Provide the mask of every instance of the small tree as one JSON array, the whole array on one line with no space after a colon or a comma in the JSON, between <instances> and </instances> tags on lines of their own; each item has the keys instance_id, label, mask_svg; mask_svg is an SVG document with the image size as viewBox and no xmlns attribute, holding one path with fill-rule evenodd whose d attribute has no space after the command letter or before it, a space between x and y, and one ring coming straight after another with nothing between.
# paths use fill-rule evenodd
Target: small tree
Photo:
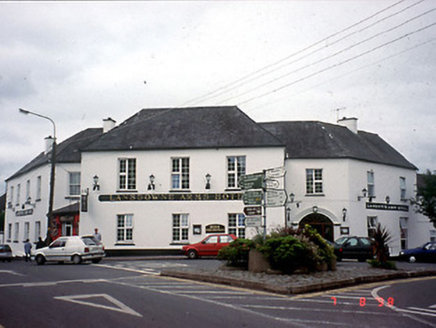
<instances>
[{"instance_id":1,"label":"small tree","mask_svg":"<svg viewBox=\"0 0 436 328\"><path fill-rule=\"evenodd\" d=\"M396 269L396 266L394 262L388 261L389 255L388 244L392 237L387 229L382 227L379 222L376 227L375 231L372 237L374 239L375 245L374 244L376 258L369 263L374 267L382 268L387 269Z\"/></svg>"},{"instance_id":2,"label":"small tree","mask_svg":"<svg viewBox=\"0 0 436 328\"><path fill-rule=\"evenodd\" d=\"M427 216L436 229L436 174L432 174L428 169L427 174L421 175L422 181L418 185L418 189L416 199L414 198L411 199L411 203L415 206L415 211L424 215Z\"/></svg>"}]
</instances>

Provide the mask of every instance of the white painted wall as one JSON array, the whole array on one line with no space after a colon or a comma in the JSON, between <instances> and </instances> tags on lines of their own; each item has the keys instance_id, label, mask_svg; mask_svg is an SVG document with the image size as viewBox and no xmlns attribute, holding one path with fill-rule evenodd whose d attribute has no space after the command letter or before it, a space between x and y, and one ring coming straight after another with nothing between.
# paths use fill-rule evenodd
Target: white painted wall
<instances>
[{"instance_id":1,"label":"white painted wall","mask_svg":"<svg viewBox=\"0 0 436 328\"><path fill-rule=\"evenodd\" d=\"M41 237L45 240L47 228L47 217L49 198L49 190L51 169L50 165L43 165L13 179L7 181L7 197L5 225L5 242L11 246L14 256L22 256L24 253L24 237L25 222L29 222L30 231L29 232L30 242L37 243L37 237L35 234L35 222L41 222ZM55 185L54 210L78 201L78 197L74 198L68 197L68 172L72 171L76 172L80 171L80 163L70 163L66 164L58 163L56 167ZM27 180L30 180L30 190L31 204L25 204L26 188ZM37 177L41 175L41 199L37 201ZM17 211L27 210L32 208L33 214L22 216L16 216ZM10 191L11 186L14 186L13 207L8 207L8 203L11 199ZM15 223L19 223L19 235L17 241L15 238ZM17 184L21 185L19 205L17 205ZM12 222L12 239L8 238L8 224ZM33 245L33 250L35 249L35 245Z\"/></svg>"},{"instance_id":2,"label":"white painted wall","mask_svg":"<svg viewBox=\"0 0 436 328\"><path fill-rule=\"evenodd\" d=\"M118 158L136 158L137 194L148 193L149 175L154 174L156 188L153 193L169 193L171 189L171 157L190 157L190 192L195 193L221 193L238 191L226 189L227 177L227 156L246 156L246 173L260 172L264 169L283 166L284 148L276 148L251 148L184 150L129 151L117 152L94 152L82 154L82 188L89 188L89 208L88 212L81 213L81 233L92 233L94 228L98 228L102 235L106 249L138 248L142 249L153 248L180 248L180 245L171 245L172 239L172 213L189 213L189 242L196 242L206 237L205 226L209 224L221 224L228 227L228 213L242 213L244 206L242 200L232 201L164 201L100 202L97 197L101 194L117 194L118 164ZM117 214L134 214L134 246L122 246L116 245L116 222ZM275 227L279 225L284 225L284 208L272 208L267 211L267 227ZM97 174L99 178L100 191L92 191L92 179ZM202 235L193 235L192 224L202 224ZM211 174L211 190L205 190L206 174ZM255 229L251 228L246 231L249 237L254 235Z\"/></svg>"}]
</instances>

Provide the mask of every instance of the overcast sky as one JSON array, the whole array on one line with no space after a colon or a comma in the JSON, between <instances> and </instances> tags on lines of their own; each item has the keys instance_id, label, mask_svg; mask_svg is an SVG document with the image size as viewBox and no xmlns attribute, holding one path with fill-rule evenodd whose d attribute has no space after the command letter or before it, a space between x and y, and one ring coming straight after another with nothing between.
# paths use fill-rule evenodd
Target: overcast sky
<instances>
[{"instance_id":1,"label":"overcast sky","mask_svg":"<svg viewBox=\"0 0 436 328\"><path fill-rule=\"evenodd\" d=\"M0 2L0 178L2 182L44 150L44 137L52 134L52 127L49 121L18 113L20 107L51 117L56 123L59 142L88 127L101 127L103 118L111 117L120 123L143 108L212 105L236 105L255 121L310 120L335 123L338 116L358 117L358 128L381 136L423 172L427 169L436 170L436 118L435 101L436 73L436 1L323 1L232 1L86 2Z\"/></svg>"}]
</instances>

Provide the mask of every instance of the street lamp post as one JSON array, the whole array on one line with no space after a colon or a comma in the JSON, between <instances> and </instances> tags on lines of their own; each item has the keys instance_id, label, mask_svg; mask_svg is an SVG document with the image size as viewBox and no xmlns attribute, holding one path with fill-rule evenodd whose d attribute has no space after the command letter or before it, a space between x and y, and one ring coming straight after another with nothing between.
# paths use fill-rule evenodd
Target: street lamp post
<instances>
[{"instance_id":1,"label":"street lamp post","mask_svg":"<svg viewBox=\"0 0 436 328\"><path fill-rule=\"evenodd\" d=\"M53 209L54 197L55 177L56 155L56 126L54 121L50 118L46 116L36 113L20 108L19 107L19 112L26 115L30 114L42 118L49 120L53 125L53 141L51 155L51 168L50 181L49 200L47 218L47 232L45 241L47 245L51 242L52 238L51 233L52 219Z\"/></svg>"}]
</instances>

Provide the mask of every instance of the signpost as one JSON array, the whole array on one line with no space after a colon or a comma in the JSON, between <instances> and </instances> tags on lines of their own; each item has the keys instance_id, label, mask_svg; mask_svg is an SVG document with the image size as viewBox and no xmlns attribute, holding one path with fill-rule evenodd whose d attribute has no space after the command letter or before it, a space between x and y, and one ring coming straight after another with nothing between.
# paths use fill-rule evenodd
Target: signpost
<instances>
[{"instance_id":1,"label":"signpost","mask_svg":"<svg viewBox=\"0 0 436 328\"><path fill-rule=\"evenodd\" d=\"M243 196L243 201L245 205L260 205L262 204L263 192L262 190L248 190L250 191L246 191Z\"/></svg>"},{"instance_id":2,"label":"signpost","mask_svg":"<svg viewBox=\"0 0 436 328\"><path fill-rule=\"evenodd\" d=\"M239 182L239 186L244 190L259 189L263 189L264 185L264 180L263 173L254 173L256 174L242 175L240 178Z\"/></svg>"},{"instance_id":3,"label":"signpost","mask_svg":"<svg viewBox=\"0 0 436 328\"><path fill-rule=\"evenodd\" d=\"M263 219L263 238L266 239L266 207L273 207L284 206L287 200L287 195L285 189L278 189L279 187L283 187L278 179L284 177L286 172L284 166L263 170L263 172L245 175L241 176L238 182L241 189L244 190L243 201L245 205L256 205L254 206L247 206L243 209L246 216L245 221L245 227L262 227L262 217Z\"/></svg>"},{"instance_id":4,"label":"signpost","mask_svg":"<svg viewBox=\"0 0 436 328\"><path fill-rule=\"evenodd\" d=\"M266 195L266 206L269 207L273 207L284 206L287 200L287 196L286 191L282 189L283 190L267 190Z\"/></svg>"},{"instance_id":5,"label":"signpost","mask_svg":"<svg viewBox=\"0 0 436 328\"><path fill-rule=\"evenodd\" d=\"M244 208L244 214L247 216L257 216L262 214L262 207L260 206L248 206Z\"/></svg>"},{"instance_id":6,"label":"signpost","mask_svg":"<svg viewBox=\"0 0 436 328\"><path fill-rule=\"evenodd\" d=\"M261 221L262 221L260 216L258 217L246 217L245 220L245 226L248 227L260 227L261 225Z\"/></svg>"},{"instance_id":7,"label":"signpost","mask_svg":"<svg viewBox=\"0 0 436 328\"><path fill-rule=\"evenodd\" d=\"M272 169L265 170L265 177L266 179L273 178L279 178L284 176L285 174L285 169L282 165L282 167L270 168Z\"/></svg>"}]
</instances>

